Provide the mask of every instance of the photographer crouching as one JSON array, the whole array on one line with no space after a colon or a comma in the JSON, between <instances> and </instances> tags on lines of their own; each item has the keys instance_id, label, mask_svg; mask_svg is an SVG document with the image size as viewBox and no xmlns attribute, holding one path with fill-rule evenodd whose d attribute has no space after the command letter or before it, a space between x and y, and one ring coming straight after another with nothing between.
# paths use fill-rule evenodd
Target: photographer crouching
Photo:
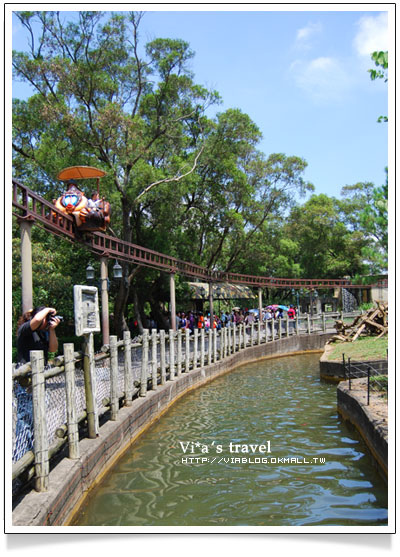
<instances>
[{"instance_id":1,"label":"photographer crouching","mask_svg":"<svg viewBox=\"0 0 400 557\"><path fill-rule=\"evenodd\" d=\"M18 321L17 328L17 358L19 365L30 361L30 351L35 350L43 350L44 354L45 362L47 364L49 352L57 352L58 348L58 341L55 330L62 319L61 316L56 315L56 309L42 306L28 311L23 314Z\"/></svg>"}]
</instances>

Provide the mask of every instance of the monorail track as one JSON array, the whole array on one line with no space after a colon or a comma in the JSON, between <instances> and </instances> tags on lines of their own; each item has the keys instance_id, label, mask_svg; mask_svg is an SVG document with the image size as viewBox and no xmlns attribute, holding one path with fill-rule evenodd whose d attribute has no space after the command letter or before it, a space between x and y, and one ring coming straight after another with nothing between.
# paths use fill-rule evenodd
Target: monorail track
<instances>
[{"instance_id":1,"label":"monorail track","mask_svg":"<svg viewBox=\"0 0 400 557\"><path fill-rule=\"evenodd\" d=\"M14 210L12 214L21 220L27 220L36 222L52 233L83 245L89 250L99 256L104 256L155 269L169 273L176 273L191 278L199 279L204 282L226 282L254 287L308 289L357 288L369 288L373 285L355 285L345 279L299 279L256 276L218 271L205 268L122 240L101 232L82 233L82 237L78 239L73 217L65 214L56 209L53 204L25 186L13 178L13 190L12 203ZM387 280L379 282L379 286L387 287Z\"/></svg>"}]
</instances>

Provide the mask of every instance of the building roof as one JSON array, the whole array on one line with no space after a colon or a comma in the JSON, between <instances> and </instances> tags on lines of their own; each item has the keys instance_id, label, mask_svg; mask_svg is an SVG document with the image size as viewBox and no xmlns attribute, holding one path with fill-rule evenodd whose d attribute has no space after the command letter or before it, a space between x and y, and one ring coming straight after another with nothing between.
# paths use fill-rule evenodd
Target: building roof
<instances>
[{"instance_id":1,"label":"building roof","mask_svg":"<svg viewBox=\"0 0 400 557\"><path fill-rule=\"evenodd\" d=\"M255 299L257 296L251 288L243 285L227 283L213 283L213 299L231 299L229 300L238 299ZM209 284L205 282L188 282L191 293L191 299L204 300L208 300L209 294Z\"/></svg>"}]
</instances>

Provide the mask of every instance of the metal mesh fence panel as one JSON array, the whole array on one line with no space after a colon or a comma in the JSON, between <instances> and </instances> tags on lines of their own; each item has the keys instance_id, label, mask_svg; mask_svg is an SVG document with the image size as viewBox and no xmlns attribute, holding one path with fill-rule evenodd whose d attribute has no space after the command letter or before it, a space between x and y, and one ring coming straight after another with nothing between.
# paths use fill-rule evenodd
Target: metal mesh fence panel
<instances>
[{"instance_id":1,"label":"metal mesh fence panel","mask_svg":"<svg viewBox=\"0 0 400 557\"><path fill-rule=\"evenodd\" d=\"M96 400L98 411L102 408L104 399L109 399L111 390L110 381L110 359L108 358L95 363L95 373L97 386L96 395Z\"/></svg>"},{"instance_id":2,"label":"metal mesh fence panel","mask_svg":"<svg viewBox=\"0 0 400 557\"><path fill-rule=\"evenodd\" d=\"M52 444L56 437L56 430L66 422L66 406L65 383L65 374L62 373L54 377L48 378L45 383L45 397L46 407L47 429L49 447Z\"/></svg>"},{"instance_id":3,"label":"metal mesh fence panel","mask_svg":"<svg viewBox=\"0 0 400 557\"><path fill-rule=\"evenodd\" d=\"M16 462L23 457L26 452L33 449L33 426L32 403L32 393L20 385L18 381L14 381L12 399L12 424L13 428L12 443L12 461Z\"/></svg>"},{"instance_id":4,"label":"metal mesh fence panel","mask_svg":"<svg viewBox=\"0 0 400 557\"><path fill-rule=\"evenodd\" d=\"M141 368L142 356L142 350L141 345L140 347L136 347L132 348L131 353L131 361L132 371L133 381L140 381Z\"/></svg>"}]
</instances>

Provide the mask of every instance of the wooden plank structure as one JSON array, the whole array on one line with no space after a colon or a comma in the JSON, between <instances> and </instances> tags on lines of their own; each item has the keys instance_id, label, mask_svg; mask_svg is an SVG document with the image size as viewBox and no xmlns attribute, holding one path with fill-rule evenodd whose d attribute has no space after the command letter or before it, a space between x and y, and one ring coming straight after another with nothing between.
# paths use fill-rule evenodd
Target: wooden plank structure
<instances>
[{"instance_id":1,"label":"wooden plank structure","mask_svg":"<svg viewBox=\"0 0 400 557\"><path fill-rule=\"evenodd\" d=\"M388 333L388 304L381 302L375 302L377 307L371 309L359 316L355 318L351 324L347 325L341 320L337 320L335 323L335 327L337 334L332 337L328 342L333 342L338 340L344 342L353 342L362 335L369 336L375 336L379 338Z\"/></svg>"}]
</instances>

